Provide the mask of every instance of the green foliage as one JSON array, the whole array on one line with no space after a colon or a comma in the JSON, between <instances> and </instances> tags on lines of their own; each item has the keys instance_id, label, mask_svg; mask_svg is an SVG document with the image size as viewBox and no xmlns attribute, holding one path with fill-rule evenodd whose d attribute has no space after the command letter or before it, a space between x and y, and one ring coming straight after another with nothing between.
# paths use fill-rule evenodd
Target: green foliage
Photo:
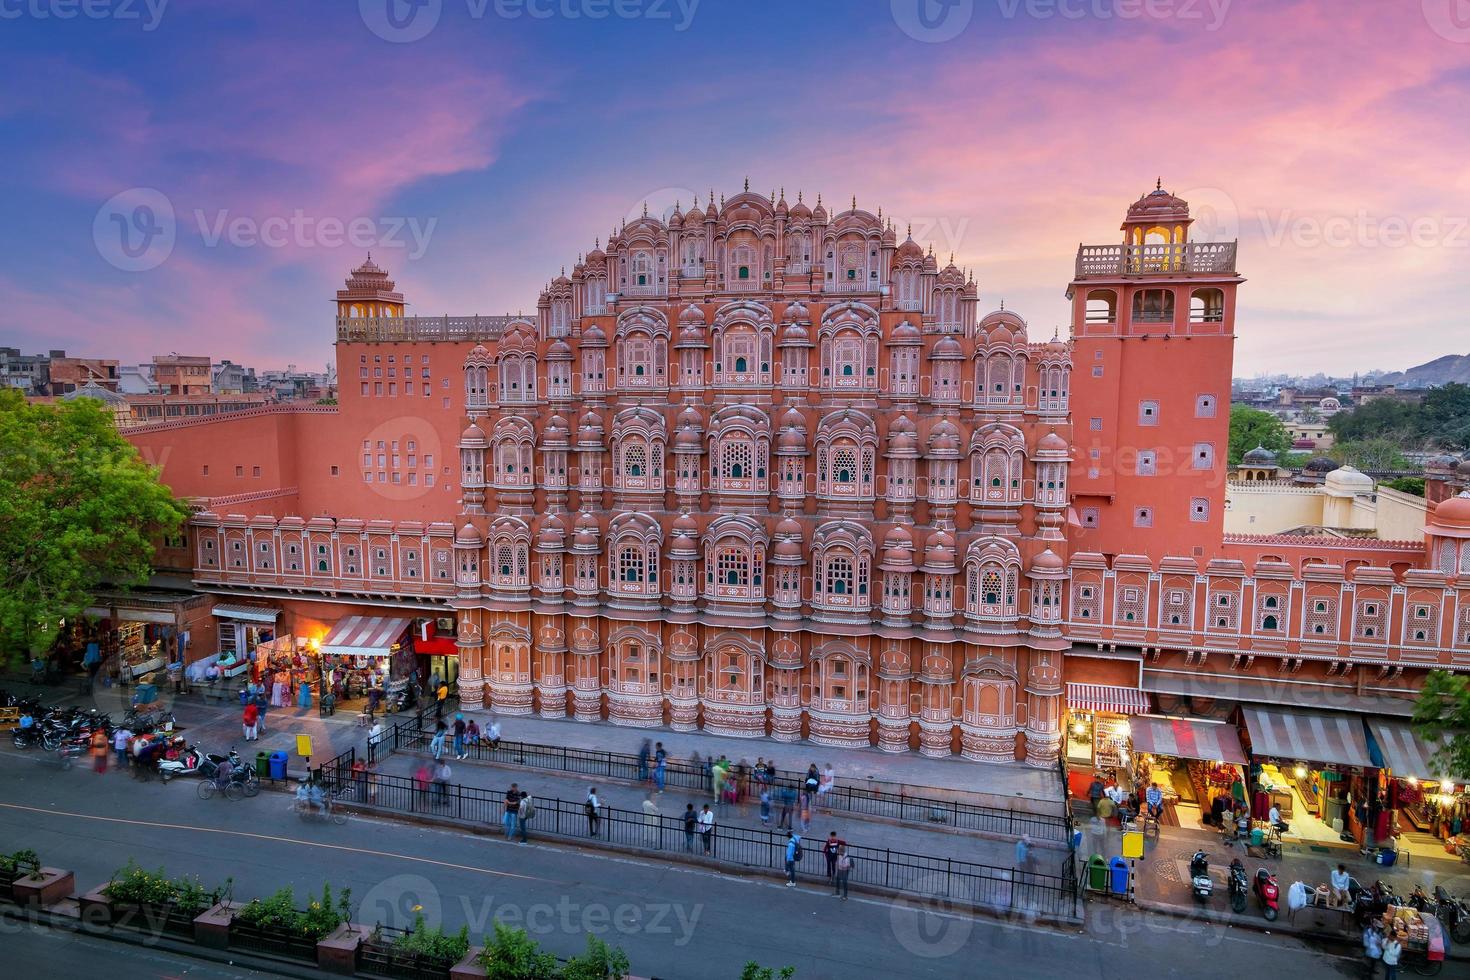
<instances>
[{"instance_id":1,"label":"green foliage","mask_svg":"<svg viewBox=\"0 0 1470 980\"><path fill-rule=\"evenodd\" d=\"M17 390L0 391L0 529L0 658L27 659L27 655L44 652L54 639L54 623L79 616L103 584L128 587L145 583L151 573L155 538L180 530L188 511L158 480L158 474L114 428L109 411L95 399L81 398L52 405L29 404Z\"/></svg>"},{"instance_id":2,"label":"green foliage","mask_svg":"<svg viewBox=\"0 0 1470 980\"><path fill-rule=\"evenodd\" d=\"M1411 465L1401 452L1401 444L1391 439L1376 438L1360 441L1348 441L1336 443L1328 452L1329 457L1341 463L1353 466L1358 469L1378 471L1408 469Z\"/></svg>"},{"instance_id":3,"label":"green foliage","mask_svg":"<svg viewBox=\"0 0 1470 980\"><path fill-rule=\"evenodd\" d=\"M1423 498L1426 494L1426 480L1421 477L1401 477L1381 482L1379 485Z\"/></svg>"},{"instance_id":4,"label":"green foliage","mask_svg":"<svg viewBox=\"0 0 1470 980\"><path fill-rule=\"evenodd\" d=\"M506 926L498 921L494 924L494 937L487 937L478 963L486 970L488 980L558 980L560 972L556 957L540 950L538 945L524 930Z\"/></svg>"},{"instance_id":5,"label":"green foliage","mask_svg":"<svg viewBox=\"0 0 1470 980\"><path fill-rule=\"evenodd\" d=\"M567 960L560 974L562 980L620 980L628 974L629 959L620 947L610 947L603 941L589 934L587 938L587 948L584 954Z\"/></svg>"},{"instance_id":6,"label":"green foliage","mask_svg":"<svg viewBox=\"0 0 1470 980\"><path fill-rule=\"evenodd\" d=\"M795 974L795 968L791 966L782 967L777 974L772 968L760 966L757 962L752 960L747 962L743 967L740 980L774 980L777 976L783 980L787 980Z\"/></svg>"},{"instance_id":7,"label":"green foliage","mask_svg":"<svg viewBox=\"0 0 1470 980\"><path fill-rule=\"evenodd\" d=\"M1232 406L1230 415L1229 462L1231 466L1238 465L1245 453L1260 446L1277 453L1278 457L1291 449L1291 441L1284 424L1280 418L1268 412L1241 405Z\"/></svg>"},{"instance_id":8,"label":"green foliage","mask_svg":"<svg viewBox=\"0 0 1470 980\"><path fill-rule=\"evenodd\" d=\"M216 904L228 894L231 882L228 878L224 885L207 890L197 876L185 876L178 879L169 879L161 868L156 872L147 872L130 859L127 865L114 874L108 885L104 886L103 893L113 900L127 904L173 905L197 915Z\"/></svg>"},{"instance_id":9,"label":"green foliage","mask_svg":"<svg viewBox=\"0 0 1470 980\"><path fill-rule=\"evenodd\" d=\"M0 870L8 875L29 876L38 875L40 867L38 853L28 848L7 854L0 855Z\"/></svg>"},{"instance_id":10,"label":"green foliage","mask_svg":"<svg viewBox=\"0 0 1470 980\"><path fill-rule=\"evenodd\" d=\"M1470 777L1470 678L1443 671L1433 671L1428 674L1414 709L1412 724L1418 734L1430 744L1443 743L1430 762L1440 770L1436 773L1402 774L1423 777L1436 776L1460 779Z\"/></svg>"},{"instance_id":11,"label":"green foliage","mask_svg":"<svg viewBox=\"0 0 1470 980\"><path fill-rule=\"evenodd\" d=\"M329 934L344 921L341 905L333 902L330 884L324 884L321 898L310 903L307 909L301 911L295 907L293 889L285 886L267 899L254 899L238 910L235 917L240 921L256 928L278 930L313 940L319 940ZM344 889L343 896L348 895L348 890Z\"/></svg>"},{"instance_id":12,"label":"green foliage","mask_svg":"<svg viewBox=\"0 0 1470 980\"><path fill-rule=\"evenodd\" d=\"M439 927L429 928L426 924L422 913L418 913L410 930L397 938L394 943L395 948L400 951L451 964L465 956L469 947L468 926L462 927L458 934L448 935Z\"/></svg>"},{"instance_id":13,"label":"green foliage","mask_svg":"<svg viewBox=\"0 0 1470 980\"><path fill-rule=\"evenodd\" d=\"M1383 438L1402 447L1431 446L1454 450L1470 447L1470 386L1454 383L1427 390L1422 403L1402 402L1386 398L1371 401L1350 411L1337 413L1328 422L1329 429L1339 441L1357 442Z\"/></svg>"},{"instance_id":14,"label":"green foliage","mask_svg":"<svg viewBox=\"0 0 1470 980\"><path fill-rule=\"evenodd\" d=\"M324 397L316 400L315 405L332 406L338 405L338 400L335 398Z\"/></svg>"}]
</instances>

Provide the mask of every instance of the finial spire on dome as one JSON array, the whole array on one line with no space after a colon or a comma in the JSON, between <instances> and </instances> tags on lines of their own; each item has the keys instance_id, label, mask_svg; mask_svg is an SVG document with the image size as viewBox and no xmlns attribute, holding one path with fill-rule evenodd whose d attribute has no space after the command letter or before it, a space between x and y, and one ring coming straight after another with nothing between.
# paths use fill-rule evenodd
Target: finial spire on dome
<instances>
[{"instance_id":1,"label":"finial spire on dome","mask_svg":"<svg viewBox=\"0 0 1470 980\"><path fill-rule=\"evenodd\" d=\"M596 249L600 249L600 237L596 237L594 247Z\"/></svg>"},{"instance_id":2,"label":"finial spire on dome","mask_svg":"<svg viewBox=\"0 0 1470 980\"><path fill-rule=\"evenodd\" d=\"M802 199L803 191L800 189L798 189L798 203L802 203Z\"/></svg>"},{"instance_id":3,"label":"finial spire on dome","mask_svg":"<svg viewBox=\"0 0 1470 980\"><path fill-rule=\"evenodd\" d=\"M912 240L912 225L910 222L907 226L906 234L908 240Z\"/></svg>"},{"instance_id":4,"label":"finial spire on dome","mask_svg":"<svg viewBox=\"0 0 1470 980\"><path fill-rule=\"evenodd\" d=\"M644 218L648 218L648 207L646 199L643 203L642 214Z\"/></svg>"},{"instance_id":5,"label":"finial spire on dome","mask_svg":"<svg viewBox=\"0 0 1470 980\"><path fill-rule=\"evenodd\" d=\"M856 211L856 198L854 193L851 199L851 206L852 210Z\"/></svg>"},{"instance_id":6,"label":"finial spire on dome","mask_svg":"<svg viewBox=\"0 0 1470 980\"><path fill-rule=\"evenodd\" d=\"M749 180L748 175L744 178L744 183L743 190L747 192L749 191Z\"/></svg>"},{"instance_id":7,"label":"finial spire on dome","mask_svg":"<svg viewBox=\"0 0 1470 980\"><path fill-rule=\"evenodd\" d=\"M1005 310L1005 302L1003 296L1000 300L1000 304L999 308L1001 312Z\"/></svg>"}]
</instances>

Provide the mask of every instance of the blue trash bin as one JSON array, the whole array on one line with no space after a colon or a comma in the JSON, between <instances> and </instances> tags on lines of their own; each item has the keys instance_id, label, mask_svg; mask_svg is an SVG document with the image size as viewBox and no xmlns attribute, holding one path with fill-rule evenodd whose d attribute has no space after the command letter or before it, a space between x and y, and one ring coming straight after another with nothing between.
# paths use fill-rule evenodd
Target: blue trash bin
<instances>
[{"instance_id":1,"label":"blue trash bin","mask_svg":"<svg viewBox=\"0 0 1470 980\"><path fill-rule=\"evenodd\" d=\"M1110 892L1115 895L1124 895L1128 894L1129 878L1129 866L1127 860L1119 856L1115 856L1109 861Z\"/></svg>"},{"instance_id":2,"label":"blue trash bin","mask_svg":"<svg viewBox=\"0 0 1470 980\"><path fill-rule=\"evenodd\" d=\"M270 778L274 780L287 780L287 765L289 757L287 752L282 751L272 752L269 758L269 766Z\"/></svg>"},{"instance_id":3,"label":"blue trash bin","mask_svg":"<svg viewBox=\"0 0 1470 980\"><path fill-rule=\"evenodd\" d=\"M247 703L248 697L248 690L242 689L238 694L240 706L243 708Z\"/></svg>"}]
</instances>

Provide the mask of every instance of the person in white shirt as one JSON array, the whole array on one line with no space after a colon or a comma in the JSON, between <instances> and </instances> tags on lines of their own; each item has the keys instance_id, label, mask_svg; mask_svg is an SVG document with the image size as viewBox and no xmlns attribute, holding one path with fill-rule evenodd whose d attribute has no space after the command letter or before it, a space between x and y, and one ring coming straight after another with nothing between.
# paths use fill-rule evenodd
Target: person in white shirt
<instances>
[{"instance_id":1,"label":"person in white shirt","mask_svg":"<svg viewBox=\"0 0 1470 980\"><path fill-rule=\"evenodd\" d=\"M705 804L698 817L698 829L701 839L704 853L707 855L711 853L715 818L709 804Z\"/></svg>"},{"instance_id":2,"label":"person in white shirt","mask_svg":"<svg viewBox=\"0 0 1470 980\"><path fill-rule=\"evenodd\" d=\"M1334 905L1345 905L1349 899L1349 890L1350 876L1346 869L1345 865L1340 863L1330 876L1330 902Z\"/></svg>"}]
</instances>

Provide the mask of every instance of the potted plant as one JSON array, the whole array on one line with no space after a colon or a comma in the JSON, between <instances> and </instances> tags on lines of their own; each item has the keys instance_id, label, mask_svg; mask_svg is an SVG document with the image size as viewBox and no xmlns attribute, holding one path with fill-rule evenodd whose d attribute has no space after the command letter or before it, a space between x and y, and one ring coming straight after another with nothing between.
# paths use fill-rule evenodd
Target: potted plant
<instances>
[{"instance_id":1,"label":"potted plant","mask_svg":"<svg viewBox=\"0 0 1470 980\"><path fill-rule=\"evenodd\" d=\"M0 856L0 885L8 882L9 892L14 901L21 904L36 903L42 905L50 905L70 895L74 886L74 874L70 871L42 866L35 851L27 849Z\"/></svg>"},{"instance_id":2,"label":"potted plant","mask_svg":"<svg viewBox=\"0 0 1470 980\"><path fill-rule=\"evenodd\" d=\"M159 933L165 932L188 938L194 937L194 919L218 903L228 894L230 883L208 890L196 876L185 876L178 879L169 879L161 868L155 872L147 871L131 861L97 892L105 898L111 923Z\"/></svg>"},{"instance_id":3,"label":"potted plant","mask_svg":"<svg viewBox=\"0 0 1470 980\"><path fill-rule=\"evenodd\" d=\"M435 975L444 977L461 960L467 956L470 946L467 926L453 934L445 933L441 927L429 927L420 912L409 930L393 934L380 925L363 941L361 971L390 977Z\"/></svg>"},{"instance_id":4,"label":"potted plant","mask_svg":"<svg viewBox=\"0 0 1470 980\"><path fill-rule=\"evenodd\" d=\"M230 946L317 961L317 943L335 930L345 921L350 892L344 889L338 900L333 901L330 885L324 885L321 898L310 902L306 909L296 909L292 888L284 887L268 898L252 900L235 911L230 928Z\"/></svg>"}]
</instances>

